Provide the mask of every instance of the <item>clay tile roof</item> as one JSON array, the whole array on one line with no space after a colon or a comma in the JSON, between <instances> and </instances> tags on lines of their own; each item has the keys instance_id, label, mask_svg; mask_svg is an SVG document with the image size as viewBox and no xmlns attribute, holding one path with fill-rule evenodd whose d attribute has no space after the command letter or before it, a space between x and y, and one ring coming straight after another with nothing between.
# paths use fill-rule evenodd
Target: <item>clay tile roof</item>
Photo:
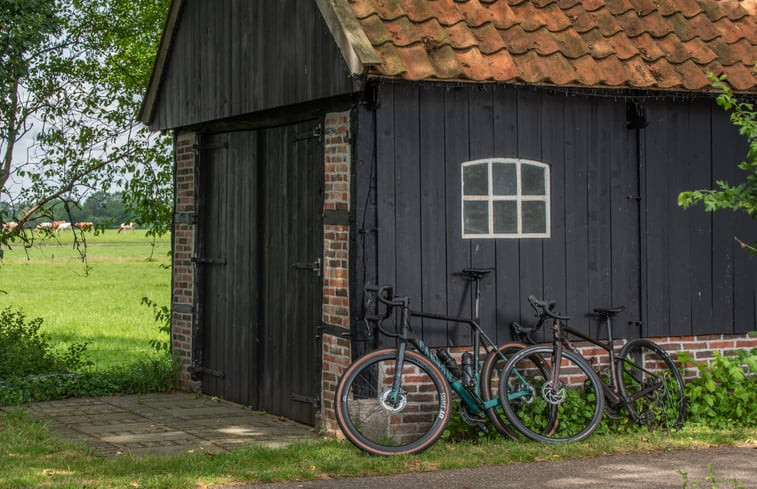
<instances>
[{"instance_id":1,"label":"clay tile roof","mask_svg":"<svg viewBox=\"0 0 757 489\"><path fill-rule=\"evenodd\" d=\"M757 58L757 0L330 0L348 5L380 60L380 64L365 66L369 75L414 80L471 81L616 88L665 89L698 91L711 89L707 73L725 74L738 91L757 92L757 76L753 73Z\"/></svg>"}]
</instances>

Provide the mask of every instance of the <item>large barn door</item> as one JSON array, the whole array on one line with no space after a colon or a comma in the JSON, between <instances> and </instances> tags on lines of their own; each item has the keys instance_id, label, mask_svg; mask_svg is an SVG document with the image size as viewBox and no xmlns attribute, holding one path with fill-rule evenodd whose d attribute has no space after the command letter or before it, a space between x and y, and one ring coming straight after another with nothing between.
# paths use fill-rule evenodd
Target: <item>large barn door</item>
<instances>
[{"instance_id":1,"label":"large barn door","mask_svg":"<svg viewBox=\"0 0 757 489\"><path fill-rule=\"evenodd\" d=\"M319 124L314 121L266 130L261 137L260 151L266 163L261 178L264 207L261 224L262 238L261 282L263 287L260 344L263 376L260 380L260 408L309 424L313 424L320 386L319 342L315 339L321 319L322 284L321 269L322 250L323 164Z\"/></svg>"},{"instance_id":2,"label":"large barn door","mask_svg":"<svg viewBox=\"0 0 757 489\"><path fill-rule=\"evenodd\" d=\"M317 122L308 122L277 128L207 136L200 146L197 252L195 258L199 279L194 372L201 377L204 392L313 425L320 384L319 344L316 338L320 321L322 294L320 267L322 252L322 212L323 162Z\"/></svg>"},{"instance_id":3,"label":"large barn door","mask_svg":"<svg viewBox=\"0 0 757 489\"><path fill-rule=\"evenodd\" d=\"M196 266L198 283L195 334L193 340L193 372L202 382L203 392L253 406L259 404L255 382L260 375L256 355L252 354L257 346L260 289L257 257L260 251L258 235L259 221L256 210L259 198L259 191L256 184L259 170L258 135L252 131L204 137L197 149L199 154L198 180L199 184L197 241L194 259ZM179 247L185 243L175 243Z\"/></svg>"}]
</instances>

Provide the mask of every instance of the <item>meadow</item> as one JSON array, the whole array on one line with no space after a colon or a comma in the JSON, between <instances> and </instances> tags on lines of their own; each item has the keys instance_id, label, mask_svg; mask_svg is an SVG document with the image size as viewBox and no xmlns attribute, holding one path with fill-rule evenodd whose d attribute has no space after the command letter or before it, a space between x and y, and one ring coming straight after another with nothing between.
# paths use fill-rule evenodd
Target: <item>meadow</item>
<instances>
[{"instance_id":1,"label":"meadow","mask_svg":"<svg viewBox=\"0 0 757 489\"><path fill-rule=\"evenodd\" d=\"M155 353L149 344L151 340L168 340L167 335L161 332L151 309L141 303L143 296L158 304L168 306L170 298L170 236L164 236L154 242L140 230L118 233L114 230L107 230L100 234L86 233L86 262L82 261L79 251L73 247L73 233L65 230L56 236L44 239L36 238L32 247L26 249L19 243L3 249L3 258L0 262L0 308L10 307L23 310L28 319L39 317L44 320L42 331L62 347L74 342L87 342L87 356L94 364L93 368L97 370L154 357Z\"/></svg>"}]
</instances>

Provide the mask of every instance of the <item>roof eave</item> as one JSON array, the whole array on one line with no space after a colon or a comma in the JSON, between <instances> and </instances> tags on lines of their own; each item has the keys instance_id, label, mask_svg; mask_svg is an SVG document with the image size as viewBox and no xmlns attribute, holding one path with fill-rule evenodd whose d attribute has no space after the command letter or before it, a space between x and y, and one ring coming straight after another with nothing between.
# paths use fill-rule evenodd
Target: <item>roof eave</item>
<instances>
[{"instance_id":1,"label":"roof eave","mask_svg":"<svg viewBox=\"0 0 757 489\"><path fill-rule=\"evenodd\" d=\"M346 0L315 0L323 18L333 37L352 75L364 75L367 67L381 65L381 60L375 51Z\"/></svg>"},{"instance_id":2,"label":"roof eave","mask_svg":"<svg viewBox=\"0 0 757 489\"><path fill-rule=\"evenodd\" d=\"M148 125L152 122L153 114L163 76L176 29L181 10L184 4L184 0L172 0L164 27L155 61L153 67L145 95L138 116L138 120L144 124Z\"/></svg>"}]
</instances>

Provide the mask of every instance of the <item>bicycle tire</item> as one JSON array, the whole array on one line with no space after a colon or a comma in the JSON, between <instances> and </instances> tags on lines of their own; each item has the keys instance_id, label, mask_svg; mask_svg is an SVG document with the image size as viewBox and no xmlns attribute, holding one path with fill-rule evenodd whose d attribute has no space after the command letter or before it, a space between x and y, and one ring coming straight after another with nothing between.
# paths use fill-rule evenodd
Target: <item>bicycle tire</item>
<instances>
[{"instance_id":1,"label":"bicycle tire","mask_svg":"<svg viewBox=\"0 0 757 489\"><path fill-rule=\"evenodd\" d=\"M506 363L496 351L492 351L487 356L482 367L481 378L481 397L484 401L488 401L492 399L499 398L499 383L500 375ZM521 433L512 426L500 403L500 406L488 409L486 412L487 416L497 432L516 441L521 438ZM519 351L526 348L526 345L519 343L509 343L499 347L498 351L507 359ZM537 361L544 375L549 376L546 363L539 356Z\"/></svg>"},{"instance_id":2,"label":"bicycle tire","mask_svg":"<svg viewBox=\"0 0 757 489\"><path fill-rule=\"evenodd\" d=\"M554 350L552 346L536 345L517 352L509 359L500 378L499 393L504 412L512 425L525 436L535 441L554 443L576 442L585 439L593 433L601 422L605 403L600 379L592 367L581 357L569 351L563 351L559 379L551 379L551 367L554 363ZM542 358L550 367L550 376L544 376L534 363L533 358ZM531 397L515 397L517 392L523 391L523 382L528 382L531 392ZM558 383L559 389L551 389L554 382Z\"/></svg>"},{"instance_id":3,"label":"bicycle tire","mask_svg":"<svg viewBox=\"0 0 757 489\"><path fill-rule=\"evenodd\" d=\"M405 351L401 386L402 392L395 405L388 400L391 390L394 370L398 353L397 349L391 348L368 353L357 360L347 369L337 385L335 397L335 415L340 428L348 440L361 450L370 454L383 456L420 453L437 441L447 426L451 412L449 385L443 375L435 365L420 354L410 351Z\"/></svg>"},{"instance_id":4,"label":"bicycle tire","mask_svg":"<svg viewBox=\"0 0 757 489\"><path fill-rule=\"evenodd\" d=\"M684 391L684 382L673 360L662 347L650 340L639 338L629 341L621 350L618 363L619 390L624 402L632 417L651 430L659 428L667 430L680 428L685 420L687 407ZM653 389L646 393L647 388Z\"/></svg>"}]
</instances>

